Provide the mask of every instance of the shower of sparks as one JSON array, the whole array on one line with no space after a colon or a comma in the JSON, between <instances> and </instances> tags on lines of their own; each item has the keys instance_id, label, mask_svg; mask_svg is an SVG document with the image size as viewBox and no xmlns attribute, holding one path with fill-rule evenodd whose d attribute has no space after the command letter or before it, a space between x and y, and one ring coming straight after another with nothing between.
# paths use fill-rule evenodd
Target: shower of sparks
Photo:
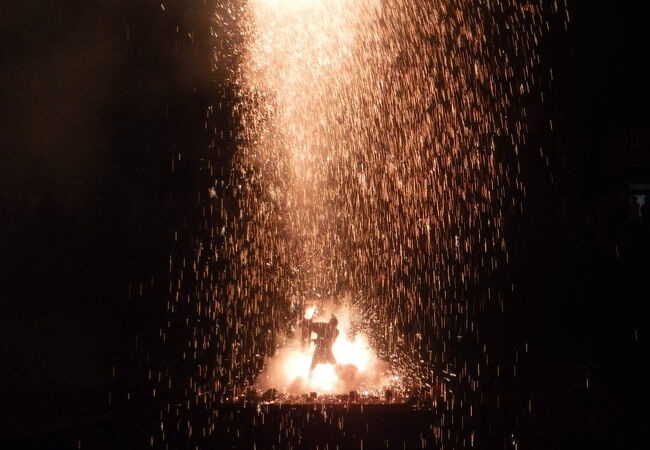
<instances>
[{"instance_id":1,"label":"shower of sparks","mask_svg":"<svg viewBox=\"0 0 650 450\"><path fill-rule=\"evenodd\" d=\"M526 145L527 118L519 99L540 93L534 68L539 62L536 45L548 26L540 2L512 0L250 0L218 2L215 18L218 44L215 50L216 66L229 74L227 82L235 90L236 151L227 168L208 168L213 177L204 211L206 236L197 246L195 308L187 317L205 319L210 325L193 326L190 349L198 363L189 385L197 393L196 404L205 402L199 392L212 391L215 401L234 400L253 384L291 390L292 379L302 376L310 355L295 351L296 361L284 357L295 336L292 332L316 297L352 304L349 328L362 330L360 343L370 357L385 361L404 387L421 386L442 394L454 415L445 423L468 424L479 404L502 402L497 388L484 395L477 390L482 380L503 378L505 357L480 341L478 318L487 309L500 309L501 291L490 283L493 275L508 259L505 230L507 215L520 210L524 189L519 177L518 151ZM280 360L296 371L272 385L265 375ZM448 380L467 386L455 393L435 386ZM322 384L322 391L337 391L333 384ZM473 351L463 350L471 342Z\"/></svg>"},{"instance_id":2,"label":"shower of sparks","mask_svg":"<svg viewBox=\"0 0 650 450\"><path fill-rule=\"evenodd\" d=\"M350 294L365 316L356 319L373 322L377 352L389 358L401 345L411 352L416 348L439 363L454 363L446 342L453 336L475 333L471 318L488 298L470 299L466 292L484 282L508 254L503 234L503 211L514 205L512 192L520 186L515 169L496 157L496 140L505 135L514 153L525 138L525 123L508 118L514 98L528 92L533 82L529 65L535 63L534 43L542 30L537 7L530 3L474 1L434 2L363 0L249 0L237 13L243 28L242 60L234 79L238 89L239 145L223 195L236 199L235 217L224 214L224 258L231 263L221 299L236 312L231 319L246 343L231 356L243 368L250 356L245 350L263 347L266 329L274 335L292 326L306 297L315 292L334 298ZM499 48L499 39L514 47L514 55ZM424 343L417 337L427 333Z\"/></svg>"}]
</instances>

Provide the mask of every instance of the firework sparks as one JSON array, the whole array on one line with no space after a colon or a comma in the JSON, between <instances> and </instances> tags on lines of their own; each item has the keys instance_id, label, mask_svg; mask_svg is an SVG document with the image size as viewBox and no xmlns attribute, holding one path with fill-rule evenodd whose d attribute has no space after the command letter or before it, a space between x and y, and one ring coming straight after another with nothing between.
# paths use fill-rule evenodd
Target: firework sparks
<instances>
[{"instance_id":1,"label":"firework sparks","mask_svg":"<svg viewBox=\"0 0 650 450\"><path fill-rule=\"evenodd\" d=\"M206 238L199 244L195 264L198 303L196 314L215 326L192 328L192 343L217 354L216 367L212 373L199 361L191 386L207 385L229 397L256 383L289 391L304 381L310 355L298 347L290 329L302 319L311 298L334 298L334 307L348 301L367 324L363 332L340 340L336 359L347 350L360 374L379 360L387 361L403 386L411 382L430 388L433 383L464 383L462 390L440 390L452 416L446 423L464 423L487 398L476 389L482 379L503 377L505 357L480 341L478 318L485 309L504 304L500 293L489 284L493 273L509 258L504 231L507 214L520 209L523 189L516 155L526 141L526 111L516 102L538 86L532 68L540 61L535 48L544 28L542 7L529 2L468 0L434 2L367 0L253 0L219 2L215 22L220 32L215 61L236 93L234 108L236 151L228 166L214 176L205 215ZM311 387L337 393L335 366L322 365L314 376ZM491 402L501 405L498 389Z\"/></svg>"},{"instance_id":2,"label":"firework sparks","mask_svg":"<svg viewBox=\"0 0 650 450\"><path fill-rule=\"evenodd\" d=\"M471 333L472 324L461 316L480 309L480 305L469 306L465 293L486 279L508 254L502 234L503 210L510 200L505 195L519 185L517 174L496 158L496 142L500 135L509 136L515 148L524 137L524 126L507 118L515 93L527 91L530 80L514 85L520 67L490 41L500 36L494 7L482 2L439 2L423 5L405 1L390 6L379 0L276 1L256 0L248 2L240 19L244 24L243 59L235 79L239 94L238 114L242 126L230 183L239 205L239 217L225 219L230 230L224 251L233 264L233 279L225 291L230 303L249 305L243 309L278 333L290 324L291 299L304 298L317 289L333 297L348 294L377 321L377 351L389 356L403 339L413 348L421 343L406 327L429 334L424 352L435 352L437 362L454 360L445 344L449 336ZM511 14L520 29L535 21L537 9L510 4L500 14ZM275 314L260 319L258 313L271 307Z\"/></svg>"}]
</instances>

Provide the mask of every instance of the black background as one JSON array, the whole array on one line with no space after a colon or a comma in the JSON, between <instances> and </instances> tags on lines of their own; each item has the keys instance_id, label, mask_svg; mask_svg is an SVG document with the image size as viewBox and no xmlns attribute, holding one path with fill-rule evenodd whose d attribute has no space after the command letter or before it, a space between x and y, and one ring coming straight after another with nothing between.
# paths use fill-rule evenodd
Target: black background
<instances>
[{"instance_id":1,"label":"black background","mask_svg":"<svg viewBox=\"0 0 650 450\"><path fill-rule=\"evenodd\" d=\"M3 433L18 430L26 434L104 413L108 407L108 394L117 381L137 394L144 347L153 347L164 307L167 256L184 243L175 242L175 231L181 234L199 182L200 158L212 136L203 129L206 107L219 99L211 67L212 38L209 33L211 5L201 1L164 3L140 0L95 5L89 2L5 1L0 16L0 328L0 415ZM544 156L531 152L521 155L523 179L527 184L526 212L513 229L513 268L518 302L515 319L524 326L530 350L520 375L535 402L534 425L556 448L594 432L608 448L636 448L647 411L647 390L643 368L647 345L649 228L647 219L630 218L628 185L650 181L648 37L647 8L640 2L575 1L570 2L571 23L567 31L554 30L540 43L543 62L554 70L545 113L554 119L554 132L532 132L531 139L544 147ZM214 125L228 129L228 117L217 117ZM646 137L630 143L630 133Z\"/></svg>"}]
</instances>

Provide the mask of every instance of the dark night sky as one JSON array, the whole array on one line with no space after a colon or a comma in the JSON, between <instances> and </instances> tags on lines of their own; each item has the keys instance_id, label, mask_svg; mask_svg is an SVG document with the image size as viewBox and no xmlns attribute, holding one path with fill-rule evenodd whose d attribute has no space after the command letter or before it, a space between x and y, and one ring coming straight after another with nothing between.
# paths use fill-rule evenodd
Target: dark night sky
<instances>
[{"instance_id":1,"label":"dark night sky","mask_svg":"<svg viewBox=\"0 0 650 450\"><path fill-rule=\"evenodd\" d=\"M202 129L205 107L217 99L210 69L209 7L202 2L171 2L163 12L158 1L124 0L102 3L11 0L4 4L0 16L0 265L1 339L0 411L13 411L14 422L26 421L35 407L51 412L36 414L35 424L60 411L76 416L105 408L105 392L113 363L135 372L134 335L154 336L163 310L165 263L197 183L198 158L208 142ZM529 186L528 214L517 227L515 256L525 269L518 272L522 301L521 314L535 349L532 365L553 380L542 390L556 388L568 390L591 370L600 390L596 407L573 395L566 407L605 416L618 398L629 409L636 404L630 397L640 388L641 346L633 340L634 328L647 337L647 285L648 225L628 221L625 186L631 182L650 181L649 130L648 7L638 2L615 2L570 0L572 21L567 33L554 32L541 44L545 61L552 65L555 80L546 113L553 116L557 128L552 137L540 139L548 150L554 183L549 183L549 171L539 156L522 157ZM624 142L631 129L647 137L639 149L631 151ZM126 297L143 282L151 287L140 300ZM180 151L184 157L171 172L171 161ZM627 374L624 388L618 380L621 370Z\"/></svg>"},{"instance_id":2,"label":"dark night sky","mask_svg":"<svg viewBox=\"0 0 650 450\"><path fill-rule=\"evenodd\" d=\"M205 145L201 119L208 101L210 49L207 37L209 9L202 4L189 6L180 1L161 9L160 3L145 1L117 1L98 6L76 0L64 6L54 1L27 1L3 7L0 85L0 212L1 294L3 311L0 329L3 367L0 377L3 394L1 402L11 408L42 410L45 415L57 416L62 410L81 411L106 405L106 383L114 363L122 364L128 372L136 335L147 336L156 334L165 303L162 279L166 274L165 265L173 246L173 236L186 212L188 195L197 188L192 172L199 165L193 158ZM180 153L184 155L172 174L170 161ZM138 292L141 283L149 288L143 297L128 292Z\"/></svg>"}]
</instances>

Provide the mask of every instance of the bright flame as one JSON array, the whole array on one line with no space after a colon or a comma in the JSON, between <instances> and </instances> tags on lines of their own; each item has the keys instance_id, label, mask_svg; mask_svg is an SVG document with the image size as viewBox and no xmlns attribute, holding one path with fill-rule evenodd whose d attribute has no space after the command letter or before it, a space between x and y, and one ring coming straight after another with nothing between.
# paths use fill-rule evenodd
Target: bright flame
<instances>
[{"instance_id":1,"label":"bright flame","mask_svg":"<svg viewBox=\"0 0 650 450\"><path fill-rule=\"evenodd\" d=\"M304 317L307 321L308 320L312 319L316 309L316 305L308 307L305 311Z\"/></svg>"},{"instance_id":2,"label":"bright flame","mask_svg":"<svg viewBox=\"0 0 650 450\"><path fill-rule=\"evenodd\" d=\"M275 357L269 359L267 366L258 381L258 386L265 390L272 387L284 392L295 393L321 392L326 393L343 393L362 388L366 390L380 390L384 382L384 371L386 364L379 360L370 345L367 336L361 334L351 337L351 312L347 309L340 309L335 313L339 320L338 326L340 333L332 348L337 364L318 364L310 376L310 368L315 345L311 344L308 349L302 350L298 339L294 339L285 347L280 349ZM309 307L306 312L313 314L315 307ZM329 317L323 314L319 318Z\"/></svg>"}]
</instances>

